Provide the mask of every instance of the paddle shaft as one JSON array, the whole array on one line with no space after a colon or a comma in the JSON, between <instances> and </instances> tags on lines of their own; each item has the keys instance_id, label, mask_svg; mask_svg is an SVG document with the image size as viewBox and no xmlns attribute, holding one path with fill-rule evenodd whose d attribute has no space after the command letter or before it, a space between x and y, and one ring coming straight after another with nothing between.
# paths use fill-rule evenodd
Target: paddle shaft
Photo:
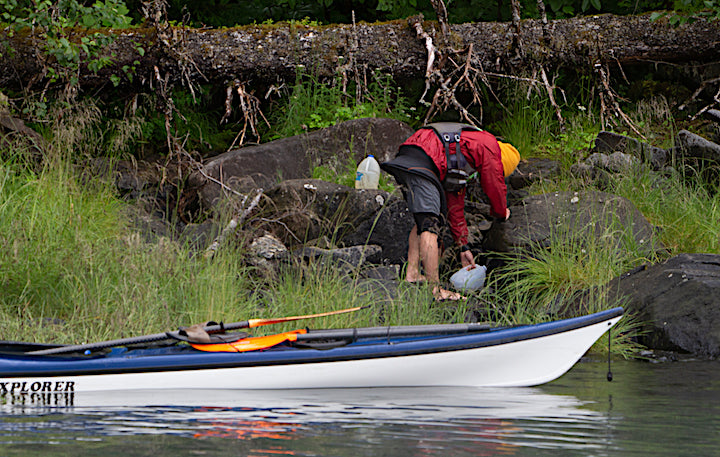
<instances>
[{"instance_id":1,"label":"paddle shaft","mask_svg":"<svg viewBox=\"0 0 720 457\"><path fill-rule=\"evenodd\" d=\"M90 351L119 346L123 346L161 341L179 335L179 331L174 331L147 335L85 344L64 346L36 351L27 352L28 355L47 355L60 354L81 351ZM356 307L341 310L309 315L264 319L252 319L240 322L212 325L204 327L205 332L209 334L218 333L228 330L233 330L247 328L254 328L259 326L298 320L312 318L321 317L357 311L365 307Z\"/></svg>"},{"instance_id":2,"label":"paddle shaft","mask_svg":"<svg viewBox=\"0 0 720 457\"><path fill-rule=\"evenodd\" d=\"M148 335L118 339L86 344L62 346L56 348L27 352L31 355L48 355L75 352L78 351L92 351L112 347L155 342L167 339L179 334L179 331L173 331ZM226 330L231 330L245 328L249 328L249 321L227 324L222 327L218 325L205 326L204 330L209 334L221 332L223 328Z\"/></svg>"},{"instance_id":3,"label":"paddle shaft","mask_svg":"<svg viewBox=\"0 0 720 457\"><path fill-rule=\"evenodd\" d=\"M455 334L469 333L487 331L505 327L497 327L490 324L470 323L465 324L452 324L430 325L406 326L373 327L342 329L310 330L306 333L296 335L298 341L303 341L327 339L355 339L371 338L417 336L428 335Z\"/></svg>"}]
</instances>

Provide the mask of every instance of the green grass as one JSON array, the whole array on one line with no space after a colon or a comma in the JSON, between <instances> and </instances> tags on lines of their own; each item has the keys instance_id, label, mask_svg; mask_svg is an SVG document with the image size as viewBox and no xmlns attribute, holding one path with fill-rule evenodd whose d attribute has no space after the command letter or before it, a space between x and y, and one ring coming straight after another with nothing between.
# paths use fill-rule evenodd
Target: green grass
<instances>
[{"instance_id":1,"label":"green grass","mask_svg":"<svg viewBox=\"0 0 720 457\"><path fill-rule=\"evenodd\" d=\"M244 303L242 294L245 277L239 255L225 253L212 262L194 259L188 247L169 242L148 245L127 226L127 206L114 196L110 184L99 182L81 184L68 167L54 162L36 174L17 164L5 163L0 166L0 275L3 293L0 297L0 334L3 339L13 339L74 342L152 332L185 323L234 316L244 319L251 304Z\"/></svg>"},{"instance_id":2,"label":"green grass","mask_svg":"<svg viewBox=\"0 0 720 457\"><path fill-rule=\"evenodd\" d=\"M521 157L534 156L539 145L547 142L553 136L553 132L557 130L557 123L552 112L536 96L528 100L521 98L509 108L512 112L502 120L491 127L490 131L514 145L520 153Z\"/></svg>"},{"instance_id":3,"label":"green grass","mask_svg":"<svg viewBox=\"0 0 720 457\"><path fill-rule=\"evenodd\" d=\"M661 240L671 253L720 253L720 194L712 190L711 186L694 178L688 180L680 176L663 179L647 172L640 172L614 179L612 183L612 191L618 195L628 198L652 224L659 228Z\"/></svg>"},{"instance_id":4,"label":"green grass","mask_svg":"<svg viewBox=\"0 0 720 457\"><path fill-rule=\"evenodd\" d=\"M367 311L315 320L310 324L316 327L421 322L436 322L444 312L428 308L433 299L428 291L420 300L391 300L380 306L378 294L356 288L352 279L329 267L288 268L277 280L270 283L260 282L243 260L244 253L227 243L210 262L187 246L165 239L149 244L127 224L130 207L115 196L112 183L101 181L81 182L68 163L57 159L36 172L23 160L7 160L0 164L0 285L0 339L64 343L78 343L154 333L209 320L231 322L254 318L310 314L366 305ZM279 331L283 326L272 326L259 333ZM3 157L10 157L10 151L3 151ZM287 328L307 325L294 323Z\"/></svg>"},{"instance_id":5,"label":"green grass","mask_svg":"<svg viewBox=\"0 0 720 457\"><path fill-rule=\"evenodd\" d=\"M554 227L549 248L537 247L530 249L520 258L506 256L507 266L490 276L487 291L481 295L490 321L510 325L542 322L580 314L587 314L624 305L624 303L610 300L602 288L614 278L642 263L658 262L656 258L647 258L642 252L632 236L624 236L622 223L589 223L588 227L606 227L601 234L569 230L565 227ZM639 347L635 342L640 330L640 323L633 315L626 315L614 329L614 352L626 357L638 351ZM596 343L594 351L602 353L607 350L607 337Z\"/></svg>"},{"instance_id":6,"label":"green grass","mask_svg":"<svg viewBox=\"0 0 720 457\"><path fill-rule=\"evenodd\" d=\"M270 332L291 330L309 325L315 328L336 327L356 327L384 325L432 324L440 322L462 322L466 311L464 305L456 308L435 306L430 288L400 284L397 290L389 291L383 289L380 283L361 281L355 276L343 274L333 265L311 264L300 267L296 265L284 269L277 280L267 287L258 287L257 294L263 314L269 316L294 316L321 313L356 307L364 307L360 311L349 313L274 326L263 331Z\"/></svg>"}]
</instances>

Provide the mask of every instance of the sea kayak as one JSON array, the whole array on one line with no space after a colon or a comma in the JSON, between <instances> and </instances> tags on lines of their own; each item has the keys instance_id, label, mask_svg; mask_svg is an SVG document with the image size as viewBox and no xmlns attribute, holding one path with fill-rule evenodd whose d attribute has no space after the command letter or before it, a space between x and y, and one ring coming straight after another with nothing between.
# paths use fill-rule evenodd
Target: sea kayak
<instances>
[{"instance_id":1,"label":"sea kayak","mask_svg":"<svg viewBox=\"0 0 720 457\"><path fill-rule=\"evenodd\" d=\"M107 348L100 352L42 353L47 345L13 342L0 342L0 394L40 395L54 393L164 389L274 389L469 386L479 387L534 386L552 381L567 372L603 334L621 319L623 312L621 307L584 316L531 325L504 327L475 326L471 324L450 324L438 326L377 327L289 332L288 337L267 348L255 350L235 350L231 347L207 351L202 346L180 342L170 345L139 347L132 346Z\"/></svg>"}]
</instances>

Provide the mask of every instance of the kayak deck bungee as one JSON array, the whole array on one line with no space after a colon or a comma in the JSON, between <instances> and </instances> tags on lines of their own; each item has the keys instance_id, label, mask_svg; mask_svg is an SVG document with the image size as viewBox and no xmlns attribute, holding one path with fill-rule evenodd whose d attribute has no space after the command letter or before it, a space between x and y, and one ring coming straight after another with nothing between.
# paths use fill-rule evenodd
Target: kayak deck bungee
<instances>
[{"instance_id":1,"label":"kayak deck bungee","mask_svg":"<svg viewBox=\"0 0 720 457\"><path fill-rule=\"evenodd\" d=\"M89 351L118 346L124 346L147 343L158 342L170 339L181 339L181 335L185 334L185 328L179 330L174 332L167 332L135 337L126 338L95 343L76 345L59 346L32 351L32 354L39 355L47 355L67 353L78 351ZM251 319L246 321L227 324L211 322L202 328L202 332L206 334L209 339L211 335L218 333L223 333L227 330L250 328L279 323L312 318L322 317L358 311L367 307L354 307L345 309L309 315L293 316L280 318L260 319Z\"/></svg>"},{"instance_id":2,"label":"kayak deck bungee","mask_svg":"<svg viewBox=\"0 0 720 457\"><path fill-rule=\"evenodd\" d=\"M622 317L622 308L617 308L586 316L532 325L471 331L436 333L441 326L427 326L428 333L421 332L425 326L288 331L299 343L333 339L341 342L341 346L325 350L294 346L292 341L286 341L263 350L212 352L196 349L185 343L164 347L140 349L120 347L106 353L41 355L19 352L0 354L0 392L59 390L71 384L73 392L86 391L142 389L265 389L402 386L523 386L540 384L559 377L574 365L593 343Z\"/></svg>"}]
</instances>

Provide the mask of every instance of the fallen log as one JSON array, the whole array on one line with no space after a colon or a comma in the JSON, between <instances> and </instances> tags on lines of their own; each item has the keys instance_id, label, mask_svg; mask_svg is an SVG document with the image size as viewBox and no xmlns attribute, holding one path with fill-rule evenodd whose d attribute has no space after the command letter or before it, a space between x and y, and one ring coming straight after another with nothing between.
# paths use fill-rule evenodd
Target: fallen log
<instances>
[{"instance_id":1,"label":"fallen log","mask_svg":"<svg viewBox=\"0 0 720 457\"><path fill-rule=\"evenodd\" d=\"M226 84L236 81L277 83L278 79L293 80L298 66L303 66L322 76L333 76L347 60L352 60L355 69L380 70L400 79L425 77L428 59L426 46L406 20L385 23L314 26L295 24L258 25L217 29L195 29L180 27L166 27L160 35L157 28L143 28L107 31L116 38L106 51L114 63L95 73L82 66L78 74L81 87L98 87L110 84L110 75L120 76L120 85L146 87L156 80L155 66L169 82L187 81ZM538 61L547 67L580 66L589 68L596 63L629 65L652 62L684 63L697 61L706 63L720 60L720 22L701 19L676 26L663 19L653 22L647 14L635 16L601 15L551 21L544 26L540 20L523 20L519 27L523 52L520 57L512 51L514 30L511 23L487 22L450 25L450 44L457 48L473 45L472 66L488 72L517 72L534 69ZM39 56L43 43L27 33L17 33L11 37L0 33L0 40L8 43L13 52L5 52L0 63L0 87L25 87L42 78L52 61ZM437 22L424 21L423 28L436 38L439 34ZM79 41L82 32L75 30L71 38ZM550 35L543 39L543 26Z\"/></svg>"}]
</instances>

